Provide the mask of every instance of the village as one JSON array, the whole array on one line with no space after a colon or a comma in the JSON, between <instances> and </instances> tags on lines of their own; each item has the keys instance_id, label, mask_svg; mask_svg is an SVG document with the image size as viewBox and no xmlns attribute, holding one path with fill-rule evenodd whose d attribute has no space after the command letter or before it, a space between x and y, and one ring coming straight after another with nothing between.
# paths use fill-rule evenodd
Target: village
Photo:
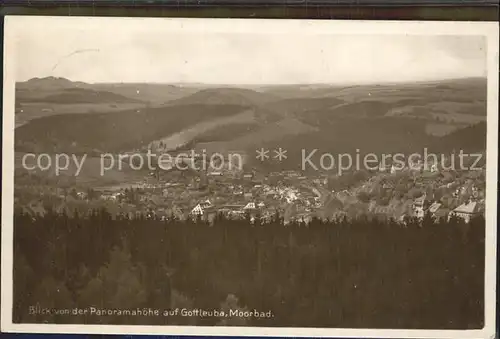
<instances>
[{"instance_id":1,"label":"village","mask_svg":"<svg viewBox=\"0 0 500 339\"><path fill-rule=\"evenodd\" d=\"M305 173L294 170L268 172L254 168L239 170L224 168L216 170L177 170L148 172L141 181L122 183L116 186L59 188L41 189L38 198L31 193L29 201L18 201L25 212L32 214L43 214L47 211L46 202L48 195L55 211L71 214L76 210L80 213L85 213L91 209L104 207L113 215L130 217L141 215L147 218L167 219L172 217L182 220L193 218L211 222L220 214L232 219L250 218L253 222L256 218L265 223L278 214L286 223L293 221L309 222L315 218L326 219L358 216L364 214L403 221L409 218L423 218L428 214L437 219L454 215L468 222L473 216L484 213L485 188L484 169L473 171L455 171L440 169L436 163L424 168L419 162L410 166L401 169L389 164L372 171L352 171L339 176L326 173Z\"/></svg>"}]
</instances>

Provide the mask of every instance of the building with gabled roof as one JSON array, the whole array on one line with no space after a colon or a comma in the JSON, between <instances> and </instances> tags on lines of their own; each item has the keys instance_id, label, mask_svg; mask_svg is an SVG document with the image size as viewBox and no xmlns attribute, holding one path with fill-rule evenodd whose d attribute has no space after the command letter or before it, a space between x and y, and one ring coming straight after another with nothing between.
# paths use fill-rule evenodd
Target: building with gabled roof
<instances>
[{"instance_id":1,"label":"building with gabled roof","mask_svg":"<svg viewBox=\"0 0 500 339\"><path fill-rule=\"evenodd\" d=\"M469 200L456 208L449 213L449 218L455 216L463 219L467 224L474 216L479 215L480 211L479 210L479 204L475 201Z\"/></svg>"},{"instance_id":2,"label":"building with gabled roof","mask_svg":"<svg viewBox=\"0 0 500 339\"><path fill-rule=\"evenodd\" d=\"M253 210L257 208L255 202L250 202L242 209L247 210Z\"/></svg>"},{"instance_id":3,"label":"building with gabled roof","mask_svg":"<svg viewBox=\"0 0 500 339\"><path fill-rule=\"evenodd\" d=\"M419 197L415 199L412 205L413 215L418 218L423 218L425 213L425 204L427 200L427 197L425 193Z\"/></svg>"},{"instance_id":4,"label":"building with gabled roof","mask_svg":"<svg viewBox=\"0 0 500 339\"><path fill-rule=\"evenodd\" d=\"M212 207L212 203L207 199L206 201L198 203L193 209L192 209L190 214L193 215L197 216L200 215L204 215L207 211L209 209Z\"/></svg>"},{"instance_id":5,"label":"building with gabled roof","mask_svg":"<svg viewBox=\"0 0 500 339\"><path fill-rule=\"evenodd\" d=\"M442 204L438 202L435 202L431 204L428 210L432 215L436 214L439 209L441 208Z\"/></svg>"},{"instance_id":6,"label":"building with gabled roof","mask_svg":"<svg viewBox=\"0 0 500 339\"><path fill-rule=\"evenodd\" d=\"M243 179L252 180L254 177L254 173L247 173L249 172L243 174Z\"/></svg>"}]
</instances>

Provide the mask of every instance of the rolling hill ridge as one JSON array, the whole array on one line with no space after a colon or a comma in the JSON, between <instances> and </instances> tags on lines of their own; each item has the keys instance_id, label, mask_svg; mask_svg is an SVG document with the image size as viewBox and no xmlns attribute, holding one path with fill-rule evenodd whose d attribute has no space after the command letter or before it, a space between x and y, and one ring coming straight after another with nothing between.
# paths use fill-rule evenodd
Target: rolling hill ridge
<instances>
[{"instance_id":1,"label":"rolling hill ridge","mask_svg":"<svg viewBox=\"0 0 500 339\"><path fill-rule=\"evenodd\" d=\"M137 108L86 114L58 114L38 118L16 129L16 147L25 150L34 149L51 152L62 149L120 152L137 149L156 148L161 144L168 149L187 147L223 152L232 149L244 150L250 154L262 147L271 149L282 147L289 150L289 154L300 154L300 149L319 149L332 153L354 152L360 148L362 153L405 152L421 151L425 147L442 151L457 148L484 149L486 121L486 81L482 79L463 79L461 80L426 83L352 86L348 87L330 86L291 86L264 88L213 87L205 88L190 87L176 98L169 97L161 104L159 98L156 105L138 103L141 93L125 97L136 104L143 104ZM55 94L60 101L63 96L68 102L79 102L70 95L85 96L87 101L94 96L92 91L106 93L108 99L116 103L124 96L103 89L113 86L87 84L82 88L76 87L61 79L50 79L64 88ZM170 90L183 89L179 86L162 85ZM127 91L132 92L134 84L126 84Z\"/></svg>"}]
</instances>

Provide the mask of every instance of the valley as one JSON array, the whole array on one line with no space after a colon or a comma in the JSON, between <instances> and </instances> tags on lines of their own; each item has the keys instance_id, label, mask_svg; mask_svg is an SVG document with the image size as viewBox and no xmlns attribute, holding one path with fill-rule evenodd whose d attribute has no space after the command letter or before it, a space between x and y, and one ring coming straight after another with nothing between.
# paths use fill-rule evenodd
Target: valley
<instances>
[{"instance_id":1,"label":"valley","mask_svg":"<svg viewBox=\"0 0 500 339\"><path fill-rule=\"evenodd\" d=\"M445 179L429 169L389 173L384 169L366 171L352 170L340 176L334 172L301 170L301 150L320 150L311 160L317 164L321 154L369 154L420 153L425 149L450 155L453 151L484 152L486 128L485 79L466 79L429 83L370 85L344 87L323 85L218 87L197 85L101 84L96 85L72 82L66 79L48 78L19 84L16 119L25 119L15 130L16 164L16 182L20 196L24 196L21 187L52 185L66 190L60 197L72 194L71 202L60 200L61 206L105 205L115 211L133 211L162 214L175 211L186 217L201 200L208 200L223 211L226 205L243 207L251 202L266 206L261 212L269 216L276 210L282 211L288 218L317 216L327 218L340 214L374 213L398 218L411 212L412 199L419 194L436 195L436 189L447 199L446 204L451 210L470 197L473 173L455 172ZM130 163L100 174L102 153L135 154L143 158L148 151L154 154L188 152L212 154L238 153L243 156L244 166L237 172L210 168L201 171L188 165L189 171L134 169ZM72 154L89 156L80 173L75 177L75 168L70 168L58 177L46 171L25 171L20 164L20 159L25 153ZM272 158L265 162L255 158L255 151L262 148L271 150L279 148L287 150L287 157L280 162ZM467 187L465 193L451 197L456 188ZM127 196L129 188L139 191L133 199ZM23 204L33 204L32 196L21 198ZM484 195L484 187L476 184L475 189ZM199 163L199 159L187 159L186 164Z\"/></svg>"}]
</instances>

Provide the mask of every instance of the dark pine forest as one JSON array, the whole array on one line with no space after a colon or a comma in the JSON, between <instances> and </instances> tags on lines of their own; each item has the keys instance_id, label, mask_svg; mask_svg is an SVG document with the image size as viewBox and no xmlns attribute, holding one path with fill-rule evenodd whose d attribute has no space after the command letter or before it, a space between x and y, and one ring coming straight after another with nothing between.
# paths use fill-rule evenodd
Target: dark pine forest
<instances>
[{"instance_id":1,"label":"dark pine forest","mask_svg":"<svg viewBox=\"0 0 500 339\"><path fill-rule=\"evenodd\" d=\"M16 211L14 229L14 322L33 323L63 323L183 325L226 325L304 327L458 329L481 328L483 324L484 292L484 253L485 221L481 216L466 224L457 219L435 221L428 215L422 220L408 220L404 223L363 217L326 221L314 220L307 225L299 222L285 225L279 217L266 224L252 223L248 220L228 220L220 216L210 225L201 221L159 220L143 218L112 217L106 210L97 210L87 215L69 215L50 212L37 218ZM215 310L227 309L272 311L273 318L165 317L30 315L28 310L31 305L52 308L88 307L130 309L147 307L162 310L177 308Z\"/></svg>"}]
</instances>

